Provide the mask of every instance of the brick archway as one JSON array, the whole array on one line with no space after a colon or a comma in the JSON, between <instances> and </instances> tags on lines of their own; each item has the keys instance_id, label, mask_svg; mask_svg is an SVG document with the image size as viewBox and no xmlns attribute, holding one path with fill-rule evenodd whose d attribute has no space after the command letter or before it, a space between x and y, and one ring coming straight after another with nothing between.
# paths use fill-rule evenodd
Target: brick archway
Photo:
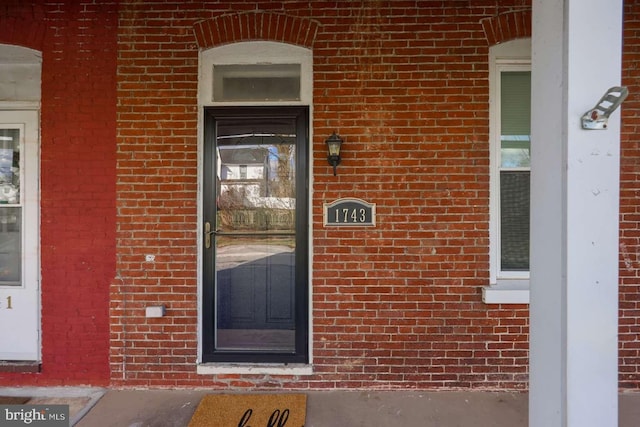
<instances>
[{"instance_id":1,"label":"brick archway","mask_svg":"<svg viewBox=\"0 0 640 427\"><path fill-rule=\"evenodd\" d=\"M42 51L46 28L44 24L34 21L11 17L0 17L0 26L3 30L0 35L0 43L20 46Z\"/></svg>"},{"instance_id":2,"label":"brick archway","mask_svg":"<svg viewBox=\"0 0 640 427\"><path fill-rule=\"evenodd\" d=\"M194 31L199 48L205 49L225 44L245 41L262 40L281 42L311 48L317 34L319 24L313 20L275 13L257 11L223 15L215 18L194 23Z\"/></svg>"},{"instance_id":3,"label":"brick archway","mask_svg":"<svg viewBox=\"0 0 640 427\"><path fill-rule=\"evenodd\" d=\"M493 17L485 18L480 21L483 27L488 44L490 46L506 42L514 39L531 37L531 10L521 10L500 14Z\"/></svg>"}]
</instances>

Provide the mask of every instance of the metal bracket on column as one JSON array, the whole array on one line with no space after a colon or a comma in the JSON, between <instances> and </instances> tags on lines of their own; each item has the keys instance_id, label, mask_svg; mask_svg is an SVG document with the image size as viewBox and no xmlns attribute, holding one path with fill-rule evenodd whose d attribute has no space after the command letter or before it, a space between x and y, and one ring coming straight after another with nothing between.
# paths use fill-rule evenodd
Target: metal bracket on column
<instances>
[{"instance_id":1,"label":"metal bracket on column","mask_svg":"<svg viewBox=\"0 0 640 427\"><path fill-rule=\"evenodd\" d=\"M628 91L627 87L617 87L611 87L602 97L595 107L585 113L581 119L583 129L594 130L603 130L607 129L609 117L627 97Z\"/></svg>"}]
</instances>

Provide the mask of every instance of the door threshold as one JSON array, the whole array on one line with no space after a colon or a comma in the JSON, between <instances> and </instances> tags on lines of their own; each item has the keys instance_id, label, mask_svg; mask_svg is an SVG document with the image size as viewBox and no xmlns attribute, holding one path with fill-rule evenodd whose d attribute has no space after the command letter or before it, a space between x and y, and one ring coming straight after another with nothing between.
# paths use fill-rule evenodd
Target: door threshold
<instances>
[{"instance_id":1,"label":"door threshold","mask_svg":"<svg viewBox=\"0 0 640 427\"><path fill-rule=\"evenodd\" d=\"M37 361L0 361L0 372L5 373L37 373L41 372L41 363Z\"/></svg>"}]
</instances>

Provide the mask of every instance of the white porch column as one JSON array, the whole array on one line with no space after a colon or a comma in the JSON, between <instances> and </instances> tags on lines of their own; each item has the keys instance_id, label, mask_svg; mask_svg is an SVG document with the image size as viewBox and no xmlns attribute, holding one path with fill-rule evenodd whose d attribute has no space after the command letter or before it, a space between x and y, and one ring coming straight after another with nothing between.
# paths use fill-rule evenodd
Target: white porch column
<instances>
[{"instance_id":1,"label":"white porch column","mask_svg":"<svg viewBox=\"0 0 640 427\"><path fill-rule=\"evenodd\" d=\"M581 130L581 115L593 107L609 87L621 85L622 0L533 0L532 75L531 274L530 308L531 312L529 427L597 427L618 425L618 245L620 110L611 115L608 130Z\"/></svg>"}]
</instances>

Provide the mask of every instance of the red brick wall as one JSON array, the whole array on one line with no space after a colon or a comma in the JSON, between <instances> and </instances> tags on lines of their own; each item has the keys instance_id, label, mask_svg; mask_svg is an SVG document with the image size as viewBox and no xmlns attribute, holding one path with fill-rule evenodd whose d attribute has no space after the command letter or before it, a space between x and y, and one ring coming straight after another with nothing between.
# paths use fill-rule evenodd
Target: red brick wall
<instances>
[{"instance_id":1,"label":"red brick wall","mask_svg":"<svg viewBox=\"0 0 640 427\"><path fill-rule=\"evenodd\" d=\"M196 318L197 314L196 267L197 115L197 47L193 33L194 18L202 15L191 4L181 4L179 13L175 4L150 9L142 2L121 5L118 75L118 179L117 184L118 232L117 278L111 290L111 365L112 379L116 384L137 385L173 385L192 374L197 352ZM167 316L161 319L145 319L146 305L164 303L168 306ZM145 255L155 255L155 262L145 262Z\"/></svg>"},{"instance_id":2,"label":"red brick wall","mask_svg":"<svg viewBox=\"0 0 640 427\"><path fill-rule=\"evenodd\" d=\"M352 10L334 22L334 13L327 10L314 49L315 86L314 141L316 166L314 192L314 343L318 380L311 387L452 387L523 388L527 384L527 306L491 307L481 303L480 287L488 284L489 145L488 140L488 46L481 19L513 8L502 1L500 8L484 7L480 3L437 2L407 13L402 2L377 2ZM369 231L322 229L322 202L353 195L377 203L378 225ZM335 128L345 140L344 159L337 178L330 175L321 141Z\"/></svg>"},{"instance_id":3,"label":"red brick wall","mask_svg":"<svg viewBox=\"0 0 640 427\"><path fill-rule=\"evenodd\" d=\"M622 106L621 156L620 229L620 276L619 365L619 376L620 386L626 388L640 388L640 207L640 149L638 136L640 132L640 75L636 66L640 60L640 40L638 36L640 28L640 5L638 1L624 0L624 38L622 83L628 86L630 94Z\"/></svg>"},{"instance_id":4,"label":"red brick wall","mask_svg":"<svg viewBox=\"0 0 640 427\"><path fill-rule=\"evenodd\" d=\"M488 306L481 302L481 287L488 285L489 144L488 139L488 45L530 35L531 12L526 0L503 1L426 1L417 9L415 1L272 1L160 2L151 7L138 1L123 1L119 32L118 181L118 279L112 288L112 383L129 386L203 386L215 388L495 388L525 389L528 375L528 311L525 305ZM313 360L313 376L197 375L195 371L197 328L197 129L197 49L246 40L271 40L311 47L314 57L313 154ZM625 80L632 94L624 109L621 270L621 387L636 388L640 385L638 349L638 203L638 157L635 123L640 76L635 70L634 43L625 44ZM377 204L377 226L369 229L329 229L322 226L322 202L355 196ZM335 178L326 160L324 140L336 129L344 140L343 161ZM627 0L627 36L634 37L640 5ZM160 319L144 319L145 305L166 303L168 316ZM146 253L156 255L155 263L144 263Z\"/></svg>"},{"instance_id":5,"label":"red brick wall","mask_svg":"<svg viewBox=\"0 0 640 427\"><path fill-rule=\"evenodd\" d=\"M42 274L43 372L38 374L0 374L0 384L112 384L118 386L202 386L214 388L492 388L525 389L527 379L528 311L525 305L488 306L481 302L481 287L488 285L489 144L488 139L488 45L527 35L530 18L528 1L424 1L417 9L415 1L158 1L120 0L119 13L114 2L4 2L0 9L3 31L0 40L43 50L42 163ZM265 39L308 46L314 53L312 248L313 340L313 376L196 375L197 350L197 91L198 49L236 41ZM624 82L632 93L624 105L621 208L621 275L620 384L627 388L639 388L639 242L637 117L640 106L635 37L640 16L638 0L626 0ZM354 195L377 204L377 227L365 229L330 229L322 227L322 203ZM346 142L336 178L326 160L324 141L335 129ZM166 304L166 317L147 320L143 310L148 304ZM155 255L155 262L145 262L145 255Z\"/></svg>"},{"instance_id":6,"label":"red brick wall","mask_svg":"<svg viewBox=\"0 0 640 427\"><path fill-rule=\"evenodd\" d=\"M121 3L118 110L118 280L112 288L112 380L117 384L132 386L284 387L293 388L374 387L442 387L525 388L527 377L527 306L487 306L481 302L481 287L488 284L488 43L482 19L523 8L520 1L506 2L431 2L416 10L414 2L204 2L165 3L150 8L136 1ZM230 375L204 376L195 374L197 321L196 317L197 77L198 48L258 38L304 45L314 50L313 283L313 345L314 375L298 377ZM329 229L322 228L322 202L355 196L377 204L377 227L363 230ZM335 178L326 160L324 140L336 129L345 141L343 162ZM144 306L163 302L168 308L166 318L144 319ZM146 253L156 255L155 263L144 263Z\"/></svg>"},{"instance_id":7,"label":"red brick wall","mask_svg":"<svg viewBox=\"0 0 640 427\"><path fill-rule=\"evenodd\" d=\"M35 374L16 374L0 373L0 385L74 385L86 384L105 385L109 383L109 333L108 308L109 286L115 274L115 226L116 48L117 8L114 2L75 1L71 2L39 2L7 1L0 8L0 43L20 45L40 50L43 56L42 75L41 138L40 164L41 172L41 259L42 371Z\"/></svg>"}]
</instances>

